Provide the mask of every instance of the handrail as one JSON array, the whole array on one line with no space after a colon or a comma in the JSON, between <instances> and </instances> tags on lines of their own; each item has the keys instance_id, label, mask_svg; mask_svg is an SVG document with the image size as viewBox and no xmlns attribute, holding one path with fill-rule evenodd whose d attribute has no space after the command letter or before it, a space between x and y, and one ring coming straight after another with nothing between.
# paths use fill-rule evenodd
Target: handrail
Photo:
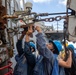
<instances>
[{"instance_id":1,"label":"handrail","mask_svg":"<svg viewBox=\"0 0 76 75\"><path fill-rule=\"evenodd\" d=\"M11 67L12 64L14 64L10 61L8 61L9 64L5 66L0 68L0 70L1 70Z\"/></svg>"}]
</instances>

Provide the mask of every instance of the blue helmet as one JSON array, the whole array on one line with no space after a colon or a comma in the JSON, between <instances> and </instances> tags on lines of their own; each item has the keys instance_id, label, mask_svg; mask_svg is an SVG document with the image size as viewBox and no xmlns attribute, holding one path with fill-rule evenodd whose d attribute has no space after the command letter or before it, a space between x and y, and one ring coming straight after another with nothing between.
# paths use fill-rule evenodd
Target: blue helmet
<instances>
[{"instance_id":1,"label":"blue helmet","mask_svg":"<svg viewBox=\"0 0 76 75\"><path fill-rule=\"evenodd\" d=\"M59 53L62 49L62 43L61 45L60 41L55 40L53 41L49 40L49 44L50 42L54 45L55 51L54 52L55 54L59 54Z\"/></svg>"},{"instance_id":2,"label":"blue helmet","mask_svg":"<svg viewBox=\"0 0 76 75\"><path fill-rule=\"evenodd\" d=\"M35 44L32 42L30 42L30 47L34 48L35 50Z\"/></svg>"},{"instance_id":3,"label":"blue helmet","mask_svg":"<svg viewBox=\"0 0 76 75\"><path fill-rule=\"evenodd\" d=\"M71 49L74 50L74 46L71 44L70 44L66 47Z\"/></svg>"}]
</instances>

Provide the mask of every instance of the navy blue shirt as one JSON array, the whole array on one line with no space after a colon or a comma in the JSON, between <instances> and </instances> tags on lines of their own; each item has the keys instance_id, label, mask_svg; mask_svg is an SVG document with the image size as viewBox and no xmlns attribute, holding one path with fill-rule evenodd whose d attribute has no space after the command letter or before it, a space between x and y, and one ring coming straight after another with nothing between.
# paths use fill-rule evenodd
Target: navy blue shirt
<instances>
[{"instance_id":1,"label":"navy blue shirt","mask_svg":"<svg viewBox=\"0 0 76 75\"><path fill-rule=\"evenodd\" d=\"M18 40L17 44L16 45L19 56L21 56L24 52L25 57L26 57L28 69L27 70L28 75L33 75L33 69L35 65L36 61L36 59L34 55L32 53L30 49L30 43L29 42L25 42L24 46L24 50L22 47L22 40Z\"/></svg>"}]
</instances>

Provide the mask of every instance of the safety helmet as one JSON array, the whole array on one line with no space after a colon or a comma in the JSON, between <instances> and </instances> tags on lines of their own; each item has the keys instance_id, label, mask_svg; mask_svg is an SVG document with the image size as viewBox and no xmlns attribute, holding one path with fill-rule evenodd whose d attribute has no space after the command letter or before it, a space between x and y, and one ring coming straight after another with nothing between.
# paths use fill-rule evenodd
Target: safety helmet
<instances>
[{"instance_id":1,"label":"safety helmet","mask_svg":"<svg viewBox=\"0 0 76 75\"><path fill-rule=\"evenodd\" d=\"M70 44L66 47L73 50L74 50L74 46L71 44Z\"/></svg>"},{"instance_id":2,"label":"safety helmet","mask_svg":"<svg viewBox=\"0 0 76 75\"><path fill-rule=\"evenodd\" d=\"M30 47L32 47L35 51L35 44L32 42L30 42Z\"/></svg>"},{"instance_id":3,"label":"safety helmet","mask_svg":"<svg viewBox=\"0 0 76 75\"><path fill-rule=\"evenodd\" d=\"M55 54L59 54L59 53L62 49L62 45L60 41L55 40L53 41L49 40L49 43L52 43L54 47L55 51L54 52Z\"/></svg>"}]
</instances>

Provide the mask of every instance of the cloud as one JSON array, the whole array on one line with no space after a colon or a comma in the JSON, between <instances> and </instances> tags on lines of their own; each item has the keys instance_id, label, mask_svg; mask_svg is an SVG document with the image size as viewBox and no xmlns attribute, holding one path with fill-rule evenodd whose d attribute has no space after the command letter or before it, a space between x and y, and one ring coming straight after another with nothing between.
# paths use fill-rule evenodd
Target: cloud
<instances>
[{"instance_id":1,"label":"cloud","mask_svg":"<svg viewBox=\"0 0 76 75\"><path fill-rule=\"evenodd\" d=\"M60 0L59 0L59 4L66 5L67 4L67 0L62 0L64 1Z\"/></svg>"},{"instance_id":2,"label":"cloud","mask_svg":"<svg viewBox=\"0 0 76 75\"><path fill-rule=\"evenodd\" d=\"M51 0L33 0L33 2L39 3L37 2L42 3L53 1Z\"/></svg>"}]
</instances>

